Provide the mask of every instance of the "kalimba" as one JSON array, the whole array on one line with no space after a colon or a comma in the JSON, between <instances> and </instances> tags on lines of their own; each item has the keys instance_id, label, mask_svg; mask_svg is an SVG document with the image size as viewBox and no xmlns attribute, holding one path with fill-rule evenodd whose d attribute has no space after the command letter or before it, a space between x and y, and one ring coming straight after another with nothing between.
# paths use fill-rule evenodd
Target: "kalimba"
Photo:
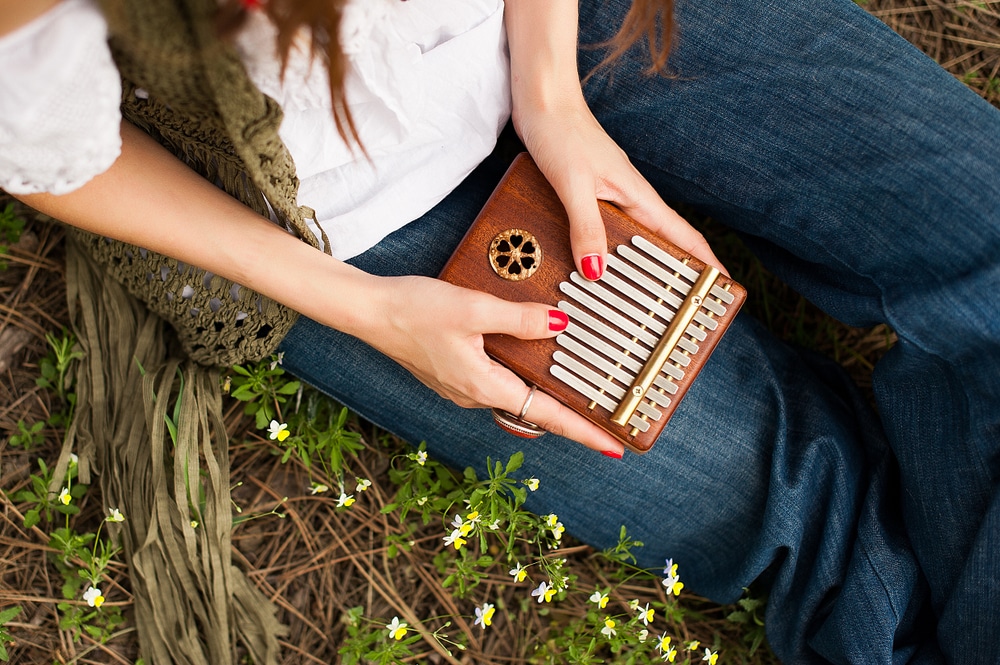
<instances>
[{"instance_id":1,"label":"kalimba","mask_svg":"<svg viewBox=\"0 0 1000 665\"><path fill-rule=\"evenodd\" d=\"M591 283L575 271L570 247L568 219L559 198L527 154L518 156L439 276L448 282L493 294L511 301L553 303L570 317L569 327L553 339L523 340L507 335L485 335L485 352L523 378L597 424L639 454L649 450L744 301L747 291L726 275L653 234L610 203L599 202L609 241L606 270L601 279Z\"/></svg>"}]
</instances>

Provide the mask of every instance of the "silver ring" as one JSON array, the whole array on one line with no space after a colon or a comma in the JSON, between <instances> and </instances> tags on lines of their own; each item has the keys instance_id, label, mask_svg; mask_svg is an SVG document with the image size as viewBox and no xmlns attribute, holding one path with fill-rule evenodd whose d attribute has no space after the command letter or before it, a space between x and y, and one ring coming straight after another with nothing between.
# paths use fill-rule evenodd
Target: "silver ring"
<instances>
[{"instance_id":1,"label":"silver ring","mask_svg":"<svg viewBox=\"0 0 1000 665\"><path fill-rule=\"evenodd\" d=\"M528 394L520 411L517 419L523 420L528 410L533 399L535 393L537 389L537 386L533 385L530 389Z\"/></svg>"},{"instance_id":2,"label":"silver ring","mask_svg":"<svg viewBox=\"0 0 1000 665\"><path fill-rule=\"evenodd\" d=\"M524 419L538 386L532 386L525 400L518 416L499 408L492 408L492 414L495 422L503 429L512 434L525 438L536 438L546 433L545 429Z\"/></svg>"}]
</instances>

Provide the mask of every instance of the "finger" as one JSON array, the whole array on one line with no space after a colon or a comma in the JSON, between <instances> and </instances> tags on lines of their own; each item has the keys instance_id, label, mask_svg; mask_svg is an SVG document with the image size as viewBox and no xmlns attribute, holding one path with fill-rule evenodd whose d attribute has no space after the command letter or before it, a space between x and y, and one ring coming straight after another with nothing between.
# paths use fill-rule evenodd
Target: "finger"
<instances>
[{"instance_id":1,"label":"finger","mask_svg":"<svg viewBox=\"0 0 1000 665\"><path fill-rule=\"evenodd\" d=\"M536 391L524 419L536 424L551 433L573 440L606 456L620 460L624 451L624 445L599 427L540 390Z\"/></svg>"},{"instance_id":2,"label":"finger","mask_svg":"<svg viewBox=\"0 0 1000 665\"><path fill-rule=\"evenodd\" d=\"M550 338L565 330L569 321L568 316L560 310L540 303L516 303L484 294L484 299L470 313L472 329L478 332L507 334L525 340Z\"/></svg>"},{"instance_id":3,"label":"finger","mask_svg":"<svg viewBox=\"0 0 1000 665\"><path fill-rule=\"evenodd\" d=\"M604 271L607 248L607 239L603 220L601 216L592 179L575 177L567 187L555 188L567 213L570 224L570 240L575 264L579 272L588 280L595 280L600 278Z\"/></svg>"},{"instance_id":4,"label":"finger","mask_svg":"<svg viewBox=\"0 0 1000 665\"><path fill-rule=\"evenodd\" d=\"M665 203L653 187L636 171L636 176L628 188L617 188L615 194L611 200L628 215L647 228L702 261L717 268L728 276L728 272L716 256L702 234Z\"/></svg>"},{"instance_id":5,"label":"finger","mask_svg":"<svg viewBox=\"0 0 1000 665\"><path fill-rule=\"evenodd\" d=\"M532 396L530 388L510 370L491 360L491 369L483 379L485 385L490 387L491 398L482 397L482 404L502 409L516 416L520 415L530 395L531 400L522 419L540 426L549 432L578 442L609 457L620 459L625 447L611 435L540 390L536 390Z\"/></svg>"}]
</instances>

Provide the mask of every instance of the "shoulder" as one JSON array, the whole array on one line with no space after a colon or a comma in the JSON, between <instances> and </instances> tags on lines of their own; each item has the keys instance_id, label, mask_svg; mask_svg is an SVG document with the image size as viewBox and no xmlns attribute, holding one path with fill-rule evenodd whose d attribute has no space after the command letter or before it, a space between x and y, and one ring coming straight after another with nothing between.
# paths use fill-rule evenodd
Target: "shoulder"
<instances>
[{"instance_id":1,"label":"shoulder","mask_svg":"<svg viewBox=\"0 0 1000 665\"><path fill-rule=\"evenodd\" d=\"M43 191L59 194L74 189L110 166L120 150L120 79L106 42L107 26L101 13L92 0L64 0L60 2L46 2L47 10L30 17L22 11L23 22L0 36L0 186L14 193L32 193Z\"/></svg>"}]
</instances>

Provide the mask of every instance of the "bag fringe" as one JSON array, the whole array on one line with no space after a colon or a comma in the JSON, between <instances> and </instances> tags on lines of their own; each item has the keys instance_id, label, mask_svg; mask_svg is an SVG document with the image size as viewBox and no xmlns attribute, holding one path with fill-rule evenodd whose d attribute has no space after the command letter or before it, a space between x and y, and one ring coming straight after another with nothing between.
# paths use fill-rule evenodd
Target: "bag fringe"
<instances>
[{"instance_id":1,"label":"bag fringe","mask_svg":"<svg viewBox=\"0 0 1000 665\"><path fill-rule=\"evenodd\" d=\"M75 411L55 471L53 486L59 491L73 449L79 456L79 482L88 483L98 477L106 506L119 508L127 518L118 528L135 599L135 620L142 654L154 664L228 665L234 662L239 643L255 664L276 665L279 651L278 638L288 630L276 620L277 609L232 562L228 438L223 420L218 372L171 354L164 323L103 272L86 250L71 239L67 243L67 292L71 320L85 357L77 366Z\"/></svg>"}]
</instances>

